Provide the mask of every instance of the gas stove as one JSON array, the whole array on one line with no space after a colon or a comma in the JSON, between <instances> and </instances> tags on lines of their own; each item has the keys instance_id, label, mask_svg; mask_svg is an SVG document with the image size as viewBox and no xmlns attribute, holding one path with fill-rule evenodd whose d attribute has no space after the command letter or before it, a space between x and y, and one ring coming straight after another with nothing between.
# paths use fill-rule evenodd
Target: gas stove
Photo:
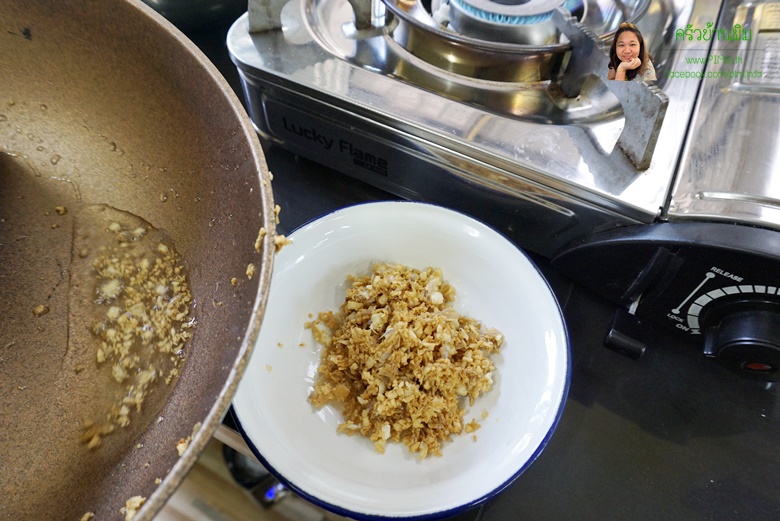
<instances>
[{"instance_id":1,"label":"gas stove","mask_svg":"<svg viewBox=\"0 0 780 521\"><path fill-rule=\"evenodd\" d=\"M622 306L626 311L606 340L617 349L638 357L647 328L664 327L747 378L780 380L780 177L776 147L780 131L780 3L657 0L618 2L598 0L251 0L248 12L228 31L228 48L240 75L248 112L258 132L266 140L399 196L453 207L486 221L526 249L548 258L563 272ZM629 21L640 29L657 71L656 83L607 80L608 48L620 23Z\"/></svg>"}]
</instances>

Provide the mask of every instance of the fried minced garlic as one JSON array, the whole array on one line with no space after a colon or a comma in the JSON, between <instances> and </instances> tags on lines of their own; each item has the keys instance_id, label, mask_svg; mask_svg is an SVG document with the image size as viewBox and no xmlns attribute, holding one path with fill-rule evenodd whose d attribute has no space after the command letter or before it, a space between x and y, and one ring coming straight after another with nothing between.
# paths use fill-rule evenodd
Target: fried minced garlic
<instances>
[{"instance_id":1,"label":"fried minced garlic","mask_svg":"<svg viewBox=\"0 0 780 521\"><path fill-rule=\"evenodd\" d=\"M338 427L339 432L352 435L358 433L370 439L378 452L383 453L387 441L401 442L422 459L430 455L441 456L441 444L464 431L465 398L472 405L477 396L492 389L495 366L488 356L499 351L504 336L496 330L483 328L480 322L460 315L450 306L456 293L438 268L415 269L400 265L376 263L370 276L348 278L352 284L338 313L321 312L317 319L306 324L312 331L316 340L324 346L317 380L308 400L316 407L332 404L341 406L344 420Z\"/></svg>"},{"instance_id":2,"label":"fried minced garlic","mask_svg":"<svg viewBox=\"0 0 780 521\"><path fill-rule=\"evenodd\" d=\"M255 241L254 246L255 251L259 253L262 249L262 243L264 238L267 234L267 230L263 227L261 227L258 233L258 235Z\"/></svg>"},{"instance_id":3,"label":"fried minced garlic","mask_svg":"<svg viewBox=\"0 0 780 521\"><path fill-rule=\"evenodd\" d=\"M275 252L279 252L283 247L292 243L292 240L282 234L274 234L273 239L275 248ZM254 246L255 251L259 253L262 249L262 243L265 237L268 233L264 227L261 227L258 233L258 235L255 241ZM277 209L280 210L278 204L275 209L276 221L278 225L278 213Z\"/></svg>"},{"instance_id":4,"label":"fried minced garlic","mask_svg":"<svg viewBox=\"0 0 780 521\"><path fill-rule=\"evenodd\" d=\"M127 500L124 507L120 508L120 514L124 514L125 521L130 521L140 509L145 502L146 498L142 496L134 496Z\"/></svg>"},{"instance_id":5,"label":"fried minced garlic","mask_svg":"<svg viewBox=\"0 0 780 521\"><path fill-rule=\"evenodd\" d=\"M37 318L46 314L50 311L50 307L40 304L33 308L32 312Z\"/></svg>"},{"instance_id":6,"label":"fried minced garlic","mask_svg":"<svg viewBox=\"0 0 780 521\"><path fill-rule=\"evenodd\" d=\"M182 438L176 443L176 447L179 457L183 456L189 446L190 443L199 430L201 426L201 422L197 422L193 427L192 434L186 438Z\"/></svg>"},{"instance_id":7,"label":"fried minced garlic","mask_svg":"<svg viewBox=\"0 0 780 521\"><path fill-rule=\"evenodd\" d=\"M275 250L278 253L283 247L287 245L292 244L292 240L284 235L278 234L274 236L274 240Z\"/></svg>"},{"instance_id":8,"label":"fried minced garlic","mask_svg":"<svg viewBox=\"0 0 780 521\"><path fill-rule=\"evenodd\" d=\"M472 419L470 422L465 425L464 430L467 433L472 433L479 429L481 426L476 419Z\"/></svg>"},{"instance_id":9,"label":"fried minced garlic","mask_svg":"<svg viewBox=\"0 0 780 521\"><path fill-rule=\"evenodd\" d=\"M177 442L176 447L179 457L181 457L186 451L186 450L189 446L190 440L191 442L191 437L189 436L186 438L182 438Z\"/></svg>"}]
</instances>

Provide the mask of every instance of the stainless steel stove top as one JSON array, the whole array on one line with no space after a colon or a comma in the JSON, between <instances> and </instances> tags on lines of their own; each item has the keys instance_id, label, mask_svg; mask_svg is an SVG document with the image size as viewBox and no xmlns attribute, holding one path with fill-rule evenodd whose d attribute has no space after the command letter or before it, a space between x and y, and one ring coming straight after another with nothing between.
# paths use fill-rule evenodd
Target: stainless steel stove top
<instances>
[{"instance_id":1,"label":"stainless steel stove top","mask_svg":"<svg viewBox=\"0 0 780 521\"><path fill-rule=\"evenodd\" d=\"M514 227L530 219L540 232L523 246L548 256L567 243L599 231L637 224L686 219L725 220L780 229L780 202L776 189L780 176L772 171L778 160L772 151L780 133L777 74L778 40L778 3L658 0L628 2L539 0L513 4L507 0L434 0L431 6L416 0L256 0L228 33L228 48L240 73L251 118L262 135L294 151L401 196L428 200L480 214L479 208L489 206L504 216L491 222L511 237ZM606 79L606 63L570 80L574 61L598 63L619 22L632 19L643 33L659 76L656 86L622 85ZM558 7L571 10L581 38L572 44L553 14ZM699 40L678 33L713 26L730 32ZM734 65L711 57L740 57L739 78L727 77ZM762 79L744 79L748 67L768 69ZM752 31L752 39L731 39L731 27ZM755 122L761 130L752 135Z\"/></svg>"},{"instance_id":2,"label":"stainless steel stove top","mask_svg":"<svg viewBox=\"0 0 780 521\"><path fill-rule=\"evenodd\" d=\"M567 43L535 47L483 41L464 50L462 39L472 43L476 40L451 33L448 39L430 37L421 42L419 26L383 12L368 29L357 29L353 7L345 0L291 0L279 10L279 28L250 33L248 14L237 22L228 35L229 49L242 74L251 117L264 135L335 167L339 167L392 192L429 198L428 191L440 192L446 177L536 202L551 211L555 229L542 232L548 237L576 225L570 216L583 214L590 228L609 227L635 222L652 222L665 204L695 98L697 82L686 79L660 81L670 100L651 165L641 172L615 144L624 126L622 106L602 81L586 80L578 97L566 98L553 80L540 78L553 76ZM664 48L664 39L677 24L712 13L699 3L695 12L678 6L658 2L636 7L651 50L658 63L676 67L683 58ZM609 33L621 19L614 7L608 8L589 3L587 20L601 20L598 30ZM398 155L418 157L431 169L411 169ZM354 168L355 153L367 155L366 168ZM407 19L422 18L420 4L413 3ZM394 3L391 12L401 12L402 3ZM441 67L443 61L451 60L450 71ZM430 58L417 48L429 49ZM450 175L430 172L444 170Z\"/></svg>"}]
</instances>

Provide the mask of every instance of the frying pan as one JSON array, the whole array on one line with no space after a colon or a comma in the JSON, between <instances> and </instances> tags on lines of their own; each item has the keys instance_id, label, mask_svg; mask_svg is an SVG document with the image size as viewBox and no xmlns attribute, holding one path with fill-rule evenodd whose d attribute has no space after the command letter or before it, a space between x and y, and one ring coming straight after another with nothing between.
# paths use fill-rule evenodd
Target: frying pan
<instances>
[{"instance_id":1,"label":"frying pan","mask_svg":"<svg viewBox=\"0 0 780 521\"><path fill-rule=\"evenodd\" d=\"M79 519L91 511L97 520L121 519L126 500L140 495L146 502L133 519L151 519L185 477L225 413L259 330L272 270L274 218L270 180L259 143L237 98L210 62L168 22L140 1L3 0L0 11L0 519ZM101 412L99 403L111 394L104 366L96 363L97 342L82 307L89 307L89 273L78 275L73 267L81 260L74 247L80 226L96 209L124 217L166 236L181 258L194 302L190 315L197 321L183 350L180 374L169 383L154 381L140 411L132 410L129 424L107 435L92 450L80 439L88 422ZM180 457L176 443L190 438L188 448ZM270 233L254 248L261 226ZM253 278L246 275L249 263L257 266Z\"/></svg>"}]
</instances>

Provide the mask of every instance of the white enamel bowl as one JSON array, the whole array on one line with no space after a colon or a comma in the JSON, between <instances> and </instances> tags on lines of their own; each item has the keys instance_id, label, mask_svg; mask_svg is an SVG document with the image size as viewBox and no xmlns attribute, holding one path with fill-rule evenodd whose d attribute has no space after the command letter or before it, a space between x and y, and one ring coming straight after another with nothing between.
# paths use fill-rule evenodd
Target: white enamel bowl
<instances>
[{"instance_id":1,"label":"white enamel bowl","mask_svg":"<svg viewBox=\"0 0 780 521\"><path fill-rule=\"evenodd\" d=\"M408 202L378 202L349 207L325 216L291 233L292 243L277 253L267 308L258 342L233 401L236 420L243 435L257 457L275 475L298 494L331 511L356 519L399 518L434 519L453 515L497 495L528 468L546 446L562 412L570 380L570 354L567 334L558 303L539 271L523 252L494 230L465 215L433 205ZM367 274L373 261L388 261L422 269L429 266L440 267L445 277L456 289L456 311L503 331L506 339L499 355L493 357L497 367L493 391L480 397L466 413L465 422L475 418L482 424L475 436L464 433L442 447L442 456L420 460L400 444L388 444L385 454L378 454L368 439L336 433L341 414L332 408L314 409L307 400L316 375L321 349L303 325L320 311L336 310L345 298L346 276Z\"/></svg>"}]
</instances>

